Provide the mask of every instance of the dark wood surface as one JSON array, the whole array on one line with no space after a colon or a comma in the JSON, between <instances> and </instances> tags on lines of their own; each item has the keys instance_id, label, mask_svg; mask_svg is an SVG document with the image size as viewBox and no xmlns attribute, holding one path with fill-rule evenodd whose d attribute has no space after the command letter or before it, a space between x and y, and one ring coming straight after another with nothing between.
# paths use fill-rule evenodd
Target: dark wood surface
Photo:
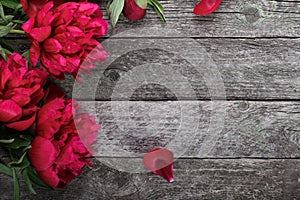
<instances>
[{"instance_id":1,"label":"dark wood surface","mask_svg":"<svg viewBox=\"0 0 300 200\"><path fill-rule=\"evenodd\" d=\"M167 24L163 24L150 8L145 19L138 22L130 22L121 17L117 27L110 30L102 45L110 52L110 66L101 65L92 73L100 76L87 77L86 81L100 80L96 87L76 84L69 75L61 84L68 96L79 99L83 110L94 113L103 127L99 133L98 152L94 161L95 165L94 169L85 169L84 173L64 189L50 191L37 188L38 195L31 195L22 181L22 199L281 199L300 199L300 34L300 0L279 1L263 0L224 0L219 10L215 13L206 17L193 16L192 10L197 1L189 0L160 0L166 9ZM120 166L140 164L142 153L158 146L168 146L172 140L176 159L174 169L175 181L171 184L151 173L145 173L145 169L137 173L129 173L128 170L122 171ZM146 63L155 63L162 67L170 66L184 77L190 85L194 93L189 92L184 86L184 79L176 81L172 80L173 73L166 74L166 79L172 83L171 89L161 84L141 84L128 98L127 91L137 78L133 76L124 83L121 78ZM205 70L209 70L211 65L202 66L203 71L193 68L192 60L213 63L224 87L215 92L210 89L205 78ZM0 175L0 199L12 199L12 180ZM24 51L29 45L24 37L11 36L7 39L14 43L19 51ZM194 51L202 51L206 56L195 57ZM155 71L150 71L147 76L160 78ZM180 148L174 148L174 144L186 151L181 155L177 155ZM107 1L94 1L105 7ZM188 124L181 123L186 115ZM181 55L176 54L179 43ZM132 172L139 171L137 166L132 168ZM152 48L138 48L141 44ZM182 141L187 141L186 149ZM174 136L180 140L174 142ZM106 19L108 14L104 11ZM216 83L213 87L220 86Z\"/></svg>"}]
</instances>

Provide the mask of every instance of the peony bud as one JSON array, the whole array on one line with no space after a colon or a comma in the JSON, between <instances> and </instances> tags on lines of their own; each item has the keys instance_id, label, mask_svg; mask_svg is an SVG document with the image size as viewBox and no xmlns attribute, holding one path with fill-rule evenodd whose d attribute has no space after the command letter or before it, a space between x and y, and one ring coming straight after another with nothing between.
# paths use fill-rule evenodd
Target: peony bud
<instances>
[{"instance_id":1,"label":"peony bud","mask_svg":"<svg viewBox=\"0 0 300 200\"><path fill-rule=\"evenodd\" d=\"M128 19L134 21L142 19L146 14L146 9L140 7L135 1L136 0L125 0L125 3L123 11L124 16Z\"/></svg>"}]
</instances>

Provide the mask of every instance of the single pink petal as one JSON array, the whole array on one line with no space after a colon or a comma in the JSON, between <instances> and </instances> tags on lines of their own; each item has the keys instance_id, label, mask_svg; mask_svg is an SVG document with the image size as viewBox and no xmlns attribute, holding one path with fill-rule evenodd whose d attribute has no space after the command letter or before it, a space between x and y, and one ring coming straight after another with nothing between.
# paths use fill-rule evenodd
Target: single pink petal
<instances>
[{"instance_id":1,"label":"single pink petal","mask_svg":"<svg viewBox=\"0 0 300 200\"><path fill-rule=\"evenodd\" d=\"M0 100L0 121L3 122L9 122L17 120L22 116L22 108L16 103L12 100L3 100L5 101Z\"/></svg>"},{"instance_id":2,"label":"single pink petal","mask_svg":"<svg viewBox=\"0 0 300 200\"><path fill-rule=\"evenodd\" d=\"M32 29L30 33L29 33L31 37L35 40L39 42L42 42L50 36L51 32L51 26L43 26L45 27L34 28Z\"/></svg>"},{"instance_id":3,"label":"single pink petal","mask_svg":"<svg viewBox=\"0 0 300 200\"><path fill-rule=\"evenodd\" d=\"M56 53L60 52L63 48L61 44L57 40L52 38L49 38L45 40L44 45L43 45L46 52L55 53Z\"/></svg>"},{"instance_id":4,"label":"single pink petal","mask_svg":"<svg viewBox=\"0 0 300 200\"><path fill-rule=\"evenodd\" d=\"M29 20L22 25L22 29L27 33L31 33L30 32L33 27L35 22L34 18L30 18Z\"/></svg>"},{"instance_id":5,"label":"single pink petal","mask_svg":"<svg viewBox=\"0 0 300 200\"><path fill-rule=\"evenodd\" d=\"M9 69L6 63L5 65L2 61L1 65L2 65L0 69L0 90L4 91L5 87L7 86L6 84L11 76L12 74L12 73Z\"/></svg>"},{"instance_id":6,"label":"single pink petal","mask_svg":"<svg viewBox=\"0 0 300 200\"><path fill-rule=\"evenodd\" d=\"M52 187L56 188L59 187L60 180L56 173L55 173L54 169L50 168L47 169L42 171L38 171L38 174L41 179L47 184Z\"/></svg>"},{"instance_id":7,"label":"single pink petal","mask_svg":"<svg viewBox=\"0 0 300 200\"><path fill-rule=\"evenodd\" d=\"M24 119L21 118L21 119L15 122L6 124L7 127L13 129L20 131L23 131L29 128L34 122L36 118L36 113L34 113L29 116L28 116Z\"/></svg>"},{"instance_id":8,"label":"single pink petal","mask_svg":"<svg viewBox=\"0 0 300 200\"><path fill-rule=\"evenodd\" d=\"M55 162L57 163L55 164L62 165L66 165L71 163L74 162L75 158L75 154L74 153L71 145L69 144L67 144L67 145L62 148L64 149L61 149L61 151Z\"/></svg>"},{"instance_id":9,"label":"single pink petal","mask_svg":"<svg viewBox=\"0 0 300 200\"><path fill-rule=\"evenodd\" d=\"M32 148L29 151L29 156L31 163L35 168L38 171L42 171L47 169L52 166L55 161L58 154L58 150L55 147L51 142L51 141L40 136L37 136L33 141L31 144Z\"/></svg>"},{"instance_id":10,"label":"single pink petal","mask_svg":"<svg viewBox=\"0 0 300 200\"><path fill-rule=\"evenodd\" d=\"M33 41L30 48L30 59L34 67L35 66L36 66L38 62L38 60L41 54L41 50L40 45L37 41Z\"/></svg>"},{"instance_id":11,"label":"single pink petal","mask_svg":"<svg viewBox=\"0 0 300 200\"><path fill-rule=\"evenodd\" d=\"M20 0L20 4L21 3L24 10L28 17L32 17L35 16L38 11L42 8L44 4L46 4L48 0Z\"/></svg>"},{"instance_id":12,"label":"single pink petal","mask_svg":"<svg viewBox=\"0 0 300 200\"><path fill-rule=\"evenodd\" d=\"M144 155L144 164L146 168L147 168L154 173L164 178L170 182L172 182L174 181L173 177L173 173L174 157L172 152L166 149L157 148L149 152Z\"/></svg>"},{"instance_id":13,"label":"single pink petal","mask_svg":"<svg viewBox=\"0 0 300 200\"><path fill-rule=\"evenodd\" d=\"M211 13L218 9L218 8L220 5L222 1L223 0L202 0L195 6L194 10L194 14L199 15L206 15Z\"/></svg>"}]
</instances>

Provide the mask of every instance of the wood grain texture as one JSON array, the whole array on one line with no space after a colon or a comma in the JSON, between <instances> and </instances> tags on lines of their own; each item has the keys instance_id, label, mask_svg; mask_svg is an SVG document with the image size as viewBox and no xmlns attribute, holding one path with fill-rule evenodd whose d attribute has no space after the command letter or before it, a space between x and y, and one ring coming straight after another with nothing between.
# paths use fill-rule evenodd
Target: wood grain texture
<instances>
[{"instance_id":1,"label":"wood grain texture","mask_svg":"<svg viewBox=\"0 0 300 200\"><path fill-rule=\"evenodd\" d=\"M157 176L151 173L133 174L117 171L106 166L95 160L96 166L91 170L85 170L84 174L76 179L64 189L59 189L51 191L42 189L37 189L38 195L33 195L24 189L21 195L21 199L45 199L49 200L56 199L138 199L231 199L270 199L287 200L300 198L299 182L300 174L299 168L300 160L278 160L270 159L266 160L256 159L243 159L233 160L229 159L199 160L181 159L175 162L174 171L175 182L169 183ZM11 179L0 175L0 183L1 199L11 199L12 195L12 183ZM21 187L26 188L24 182L21 182Z\"/></svg>"},{"instance_id":2,"label":"wood grain texture","mask_svg":"<svg viewBox=\"0 0 300 200\"><path fill-rule=\"evenodd\" d=\"M128 102L124 101L119 101L115 102L79 102L83 112L87 112L96 116L102 128L98 135L97 156L118 157L140 157L146 152L157 147L165 147L173 151L176 157L204 158L209 157L225 158L230 157L236 158L243 157L282 158L300 157L300 131L299 127L300 113L300 103L296 102L256 102L240 101L224 102L218 101L214 102L204 101L169 101L165 102L133 101Z\"/></svg>"},{"instance_id":3,"label":"wood grain texture","mask_svg":"<svg viewBox=\"0 0 300 200\"><path fill-rule=\"evenodd\" d=\"M121 16L116 28L110 30L108 35L114 35L121 32L132 29L138 29L145 27L153 27L157 29L157 32L161 31L165 28L175 30L179 30L187 36L194 37L299 37L300 31L299 27L300 15L300 1L298 0L277 1L265 0L260 1L250 0L224 0L218 10L211 15L202 17L196 16L193 13L193 9L197 1L185 0L176 1L172 0L160 0L161 4L165 7L165 13L167 21L166 25L162 23L154 11L149 6L148 13L143 20L136 22L127 21L124 16ZM106 20L107 18L107 13L105 9L107 0L98 1L93 1L99 3L103 9ZM140 32L134 35L128 35L128 37L139 37L140 33L146 33L141 29ZM173 37L172 33L168 33L168 37ZM154 33L149 33L153 35Z\"/></svg>"},{"instance_id":4,"label":"wood grain texture","mask_svg":"<svg viewBox=\"0 0 300 200\"><path fill-rule=\"evenodd\" d=\"M213 80L210 75L206 75L206 72L212 71L207 59L210 59L209 63L214 63L216 67L215 73L221 76L217 81L225 85L225 93L217 92L217 98L233 100L240 99L255 100L259 99L272 100L299 100L300 89L300 72L299 68L300 48L300 39L197 39L199 40L187 39L162 40L156 39L111 39L103 43L106 48L110 53L110 65L103 63L98 65L98 71L94 71L92 76L87 76L84 80L86 84L79 84L73 97L86 100L91 99L106 100L111 99L116 87L119 88L117 92L119 100L128 98L135 100L167 100L171 99L186 100L197 99L199 100L212 98L211 89L219 86L213 85L209 85L206 79ZM61 83L67 94L71 96L74 82L70 76L66 81ZM160 62L161 68L157 70L152 70L148 68L140 73L137 72L145 65L153 65ZM198 66L190 63L195 57L194 52L203 52L195 58L200 63ZM127 97L128 88L135 89L129 98ZM153 49L140 49L140 46L153 46ZM186 84L193 89L193 93L186 89ZM156 85L146 79L156 79ZM141 80L143 77L145 81L139 84L137 79ZM174 76L175 72L179 74L179 79ZM181 49L173 43L180 43ZM166 67L170 68L174 71L167 70ZM178 51L183 52L178 55ZM168 76L169 72L173 76ZM130 49L139 49L135 50L130 51ZM128 80L123 82L119 80Z\"/></svg>"},{"instance_id":5,"label":"wood grain texture","mask_svg":"<svg viewBox=\"0 0 300 200\"><path fill-rule=\"evenodd\" d=\"M94 155L104 157L142 157L145 152L158 147L165 147L173 151L176 157L191 158L238 158L242 157L263 158L300 158L300 131L299 127L300 113L300 103L296 102L259 102L237 101L228 102L190 101L153 102L131 101L131 102L119 101L115 102L79 102L82 112L87 112L95 116L102 127L98 134L98 139L96 147L97 151Z\"/></svg>"},{"instance_id":6,"label":"wood grain texture","mask_svg":"<svg viewBox=\"0 0 300 200\"><path fill-rule=\"evenodd\" d=\"M122 14L116 28L109 27L108 37L128 30L137 29L135 34L128 34L127 37L140 37L140 34L150 34L153 36L160 32L164 32L164 29L173 30L178 30L188 37L215 37L213 38L236 37L256 38L259 37L299 37L300 33L299 23L300 21L300 0L288 0L284 1L274 0L263 0L259 1L253 0L224 0L218 10L214 13L208 16L194 16L193 9L197 1L187 0L182 0L178 1L170 0L160 0L161 4L165 7L165 13L167 20L166 24L162 22L150 6L148 8L146 17L142 20L133 22L127 20ZM108 15L106 10L107 0L94 0L90 2L99 3L104 14L104 18L108 21ZM157 32L148 33L142 30L145 27L153 27ZM168 32L167 37L173 37L172 32ZM8 37L18 37L20 36L12 35Z\"/></svg>"},{"instance_id":7,"label":"wood grain texture","mask_svg":"<svg viewBox=\"0 0 300 200\"><path fill-rule=\"evenodd\" d=\"M160 0L166 9L167 24L163 24L150 7L146 18L137 22L130 22L122 16L116 28L110 30L104 42L110 43L106 48L110 52L112 63L106 68L100 68L92 73L104 72L100 77L99 84L88 87L79 87L75 97L85 100L101 100L93 106L93 102L80 102L84 111L94 111L102 126L99 137L99 149L93 170L85 169L84 174L76 179L67 188L50 191L37 188L38 196L31 195L22 181L22 199L281 199L300 199L300 131L299 127L300 113L299 93L300 81L299 59L300 51L300 0L273 1L269 0L224 0L219 10L213 14L205 17L194 16L192 10L197 1L185 0ZM175 182L170 184L157 176L149 173L131 174L114 169L127 164L137 170L136 163L140 166L143 153L157 146L164 146L173 149L176 155L184 150L175 163ZM182 82L172 80L173 72L164 76L172 85L171 89L162 84L139 84L130 96L126 95L129 87L134 85L136 76L127 80L133 85L123 84L121 80L140 66L149 63L157 63L163 66L170 66L187 80L194 93L189 92ZM228 101L218 101L210 102L211 93L202 73L210 67L203 65L200 72L188 61L192 59L203 61L214 61L225 87L225 94L213 97ZM0 199L12 199L13 184L11 180L0 174ZM29 46L28 41L23 37L12 35L6 39L14 44L19 52L24 52ZM74 80L68 77L65 81L60 83L68 97L72 96ZM177 55L176 42L188 39L181 48L185 56ZM92 0L102 6L105 19L109 19L104 8L108 0ZM191 53L200 48L211 60L204 56L196 57ZM150 71L146 75L157 77L157 71ZM144 49L137 48L141 44L153 47ZM160 42L167 48L156 48ZM8 156L0 148L0 155ZM112 95L119 88L117 97ZM126 102L128 99L137 101ZM176 31L182 32L179 36Z\"/></svg>"}]
</instances>

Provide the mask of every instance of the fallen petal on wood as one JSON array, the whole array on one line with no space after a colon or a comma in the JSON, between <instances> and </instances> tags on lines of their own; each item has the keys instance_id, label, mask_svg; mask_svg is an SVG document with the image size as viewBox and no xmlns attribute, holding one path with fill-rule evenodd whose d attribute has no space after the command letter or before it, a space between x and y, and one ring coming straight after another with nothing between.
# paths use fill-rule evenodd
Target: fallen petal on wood
<instances>
[{"instance_id":1,"label":"fallen petal on wood","mask_svg":"<svg viewBox=\"0 0 300 200\"><path fill-rule=\"evenodd\" d=\"M157 148L145 154L144 159L144 164L146 168L147 168L154 173L164 178L170 182L173 182L174 180L173 175L174 157L172 152L166 149Z\"/></svg>"},{"instance_id":2,"label":"fallen petal on wood","mask_svg":"<svg viewBox=\"0 0 300 200\"><path fill-rule=\"evenodd\" d=\"M220 5L222 1L223 0L202 0L195 6L194 10L194 14L199 15L206 15L211 13L218 9L218 8Z\"/></svg>"}]
</instances>

